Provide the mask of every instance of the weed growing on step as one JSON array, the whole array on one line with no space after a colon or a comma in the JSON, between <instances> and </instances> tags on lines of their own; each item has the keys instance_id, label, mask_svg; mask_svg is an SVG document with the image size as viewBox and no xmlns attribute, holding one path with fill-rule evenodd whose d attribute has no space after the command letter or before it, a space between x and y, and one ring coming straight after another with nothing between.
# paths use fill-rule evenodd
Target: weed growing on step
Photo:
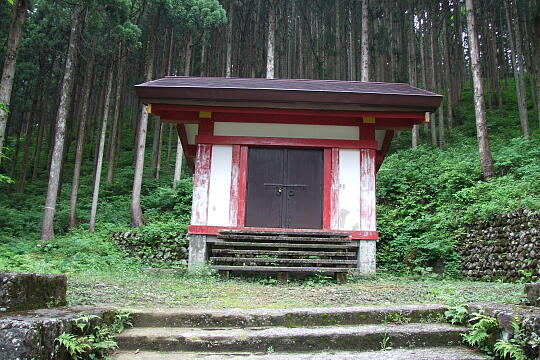
<instances>
[{"instance_id":1,"label":"weed growing on step","mask_svg":"<svg viewBox=\"0 0 540 360\"><path fill-rule=\"evenodd\" d=\"M494 352L499 356L506 359L517 360L526 360L527 358L525 353L525 349L527 345L527 339L519 322L519 318L516 318L512 323L512 327L514 331L514 336L510 339L499 339L494 345ZM536 341L538 345L538 336L536 335ZM535 339L529 339L530 342L534 341Z\"/></svg>"},{"instance_id":2,"label":"weed growing on step","mask_svg":"<svg viewBox=\"0 0 540 360\"><path fill-rule=\"evenodd\" d=\"M462 305L457 305L455 306L449 307L447 311L445 311L444 315L448 321L452 324L464 324L467 322L468 316L468 311L466 307Z\"/></svg>"},{"instance_id":3,"label":"weed growing on step","mask_svg":"<svg viewBox=\"0 0 540 360\"><path fill-rule=\"evenodd\" d=\"M112 323L107 325L102 322L100 317L96 315L89 315L80 317L73 320L73 333L63 333L55 339L70 355L73 360L100 359L111 359L109 356L112 351L118 348L116 341L114 339L115 335L123 331L126 326L131 326L131 314L127 312L117 312L114 317Z\"/></svg>"},{"instance_id":4,"label":"weed growing on step","mask_svg":"<svg viewBox=\"0 0 540 360\"><path fill-rule=\"evenodd\" d=\"M380 350L383 351L391 350L392 348L390 338L388 334L389 333L385 331L385 332L383 335L383 337L380 343Z\"/></svg>"},{"instance_id":5,"label":"weed growing on step","mask_svg":"<svg viewBox=\"0 0 540 360\"><path fill-rule=\"evenodd\" d=\"M470 324L468 332L463 337L464 341L469 345L477 347L486 352L491 353L490 344L497 338L496 332L498 332L498 321L494 318L486 315L481 312L472 313L472 317L469 321Z\"/></svg>"}]
</instances>

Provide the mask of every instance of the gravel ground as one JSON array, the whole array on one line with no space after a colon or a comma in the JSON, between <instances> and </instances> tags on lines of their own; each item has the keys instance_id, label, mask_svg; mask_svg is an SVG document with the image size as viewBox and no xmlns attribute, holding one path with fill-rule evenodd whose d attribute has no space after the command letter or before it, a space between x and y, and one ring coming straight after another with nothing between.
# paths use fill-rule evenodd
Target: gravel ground
<instances>
[{"instance_id":1,"label":"gravel ground","mask_svg":"<svg viewBox=\"0 0 540 360\"><path fill-rule=\"evenodd\" d=\"M523 285L519 284L478 282L383 276L368 278L353 278L346 284L339 284L318 277L302 281L294 281L287 284L276 284L273 279L253 278L236 278L226 281L222 281L215 278L188 277L184 275L151 273L101 274L68 274L68 301L70 305L109 305L123 307L180 307L207 308L273 308L376 305L436 303L447 304L482 302L519 303L523 297Z\"/></svg>"}]
</instances>

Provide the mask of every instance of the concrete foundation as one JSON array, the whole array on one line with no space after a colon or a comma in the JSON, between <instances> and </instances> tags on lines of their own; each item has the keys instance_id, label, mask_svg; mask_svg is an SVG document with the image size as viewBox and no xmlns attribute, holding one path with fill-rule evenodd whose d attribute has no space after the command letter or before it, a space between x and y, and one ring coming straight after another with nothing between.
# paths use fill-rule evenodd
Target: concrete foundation
<instances>
[{"instance_id":1,"label":"concrete foundation","mask_svg":"<svg viewBox=\"0 0 540 360\"><path fill-rule=\"evenodd\" d=\"M189 234L189 248L188 269L192 270L198 266L207 262L208 256L207 235Z\"/></svg>"},{"instance_id":2,"label":"concrete foundation","mask_svg":"<svg viewBox=\"0 0 540 360\"><path fill-rule=\"evenodd\" d=\"M358 259L357 267L358 273L362 275L371 275L375 274L376 270L376 241L372 240L358 240L358 246L357 261Z\"/></svg>"}]
</instances>

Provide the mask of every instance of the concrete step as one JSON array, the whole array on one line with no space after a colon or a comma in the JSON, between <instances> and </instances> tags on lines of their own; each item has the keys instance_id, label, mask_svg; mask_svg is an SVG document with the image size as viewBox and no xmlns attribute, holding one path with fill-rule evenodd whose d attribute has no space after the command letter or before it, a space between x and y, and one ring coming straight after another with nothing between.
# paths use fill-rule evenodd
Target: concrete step
<instances>
[{"instance_id":1,"label":"concrete step","mask_svg":"<svg viewBox=\"0 0 540 360\"><path fill-rule=\"evenodd\" d=\"M351 243L349 244L339 244L317 243L275 243L242 242L226 241L219 241L212 244L214 247L219 246L226 246L230 248L240 247L261 248L289 248L312 249L329 249L336 250L341 249L345 250L350 249L356 249L359 247Z\"/></svg>"},{"instance_id":2,"label":"concrete step","mask_svg":"<svg viewBox=\"0 0 540 360\"><path fill-rule=\"evenodd\" d=\"M116 338L120 349L124 350L173 351L212 351L229 352L233 351L266 352L270 350L278 352L308 352L323 351L329 349L337 351L363 351L378 350L385 344L394 348L457 345L461 342L461 335L467 329L446 324L427 324L419 324L359 325L293 328L285 327L229 328L194 328L150 327L129 329Z\"/></svg>"},{"instance_id":3,"label":"concrete step","mask_svg":"<svg viewBox=\"0 0 540 360\"><path fill-rule=\"evenodd\" d=\"M330 359L335 360L483 360L488 359L477 352L463 347L457 347L435 348L423 348L397 349L382 351L354 352L340 352L298 353L263 354L243 353L204 353L182 352L149 352L121 351L112 358L116 360L190 360L194 359L217 360L233 359L258 360L326 360Z\"/></svg>"},{"instance_id":4,"label":"concrete step","mask_svg":"<svg viewBox=\"0 0 540 360\"><path fill-rule=\"evenodd\" d=\"M304 251L272 250L248 250L240 249L242 250L228 249L212 249L212 254L228 254L235 255L254 256L258 255L281 256L306 256L329 257L344 257L355 258L357 253L353 252L344 252L322 251Z\"/></svg>"},{"instance_id":5,"label":"concrete step","mask_svg":"<svg viewBox=\"0 0 540 360\"><path fill-rule=\"evenodd\" d=\"M309 259L287 258L257 258L235 257L210 257L211 262L214 264L225 262L242 263L248 263L267 264L271 263L288 264L305 264L312 265L316 264L333 265L354 265L358 264L356 260L347 260L325 259Z\"/></svg>"},{"instance_id":6,"label":"concrete step","mask_svg":"<svg viewBox=\"0 0 540 360\"><path fill-rule=\"evenodd\" d=\"M344 273L354 269L353 268L331 267L312 267L270 266L245 266L223 265L212 265L211 268L218 271L234 271L255 272L262 273L260 272L269 273L283 272L292 273L316 273L327 274Z\"/></svg>"},{"instance_id":7,"label":"concrete step","mask_svg":"<svg viewBox=\"0 0 540 360\"><path fill-rule=\"evenodd\" d=\"M317 230L305 231L278 230L252 230L246 229L238 230L230 229L228 230L220 230L220 234L227 235L244 235L267 236L274 236L279 235L291 237L338 237L345 238L349 236L349 234L344 232L342 233Z\"/></svg>"},{"instance_id":8,"label":"concrete step","mask_svg":"<svg viewBox=\"0 0 540 360\"><path fill-rule=\"evenodd\" d=\"M298 242L305 242L340 243L347 243L351 241L347 238L335 237L313 237L295 236L273 235L275 236L267 235L259 235L229 234L219 235L218 234L217 238L226 240L235 241L260 241L283 242L293 241Z\"/></svg>"},{"instance_id":9,"label":"concrete step","mask_svg":"<svg viewBox=\"0 0 540 360\"><path fill-rule=\"evenodd\" d=\"M159 309L148 311L133 312L133 323L135 327L256 327L279 326L286 327L371 324L396 323L435 322L443 318L446 307L442 305L434 304L432 305L407 305L379 307L375 306L293 309L239 309L217 310L191 310Z\"/></svg>"}]
</instances>

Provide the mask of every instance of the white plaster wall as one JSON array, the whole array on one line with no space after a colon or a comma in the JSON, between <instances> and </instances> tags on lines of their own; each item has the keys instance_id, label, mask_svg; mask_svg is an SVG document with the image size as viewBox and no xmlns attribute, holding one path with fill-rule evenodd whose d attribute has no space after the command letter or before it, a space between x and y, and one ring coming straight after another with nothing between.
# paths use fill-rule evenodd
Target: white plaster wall
<instances>
[{"instance_id":1,"label":"white plaster wall","mask_svg":"<svg viewBox=\"0 0 540 360\"><path fill-rule=\"evenodd\" d=\"M199 124L187 124L185 125L187 138L188 140L188 144L192 144L191 145L195 144L195 138L198 133Z\"/></svg>"},{"instance_id":2,"label":"white plaster wall","mask_svg":"<svg viewBox=\"0 0 540 360\"><path fill-rule=\"evenodd\" d=\"M207 225L212 226L228 226L229 222L230 189L231 183L232 155L232 145L214 145L212 149L209 192L208 203L208 214Z\"/></svg>"},{"instance_id":3,"label":"white plaster wall","mask_svg":"<svg viewBox=\"0 0 540 360\"><path fill-rule=\"evenodd\" d=\"M359 128L356 126L345 126L313 125L283 124L259 123L245 123L223 122L216 122L214 125L214 135L219 136L244 136L267 137L302 138L312 138L346 140L359 140Z\"/></svg>"},{"instance_id":4,"label":"white plaster wall","mask_svg":"<svg viewBox=\"0 0 540 360\"><path fill-rule=\"evenodd\" d=\"M339 149L339 189L338 206L339 230L361 230L360 227L360 151L356 149Z\"/></svg>"}]
</instances>

